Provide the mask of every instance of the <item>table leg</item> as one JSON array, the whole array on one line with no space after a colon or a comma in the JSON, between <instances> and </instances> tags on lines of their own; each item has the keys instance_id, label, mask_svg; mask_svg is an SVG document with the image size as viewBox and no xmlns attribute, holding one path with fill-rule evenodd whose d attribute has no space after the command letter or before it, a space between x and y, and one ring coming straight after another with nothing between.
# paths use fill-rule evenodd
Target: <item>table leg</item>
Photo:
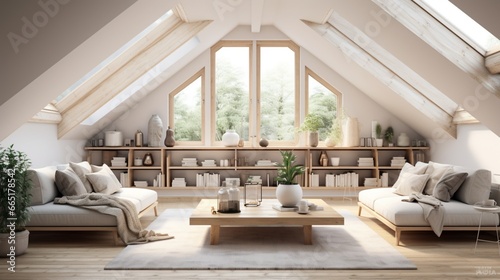
<instances>
[{"instance_id":1,"label":"table leg","mask_svg":"<svg viewBox=\"0 0 500 280\"><path fill-rule=\"evenodd\" d=\"M304 238L304 244L307 245L312 245L312 225L305 225L303 226Z\"/></svg>"},{"instance_id":2,"label":"table leg","mask_svg":"<svg viewBox=\"0 0 500 280\"><path fill-rule=\"evenodd\" d=\"M219 243L219 239L220 227L219 225L211 225L210 232L210 245L216 245Z\"/></svg>"}]
</instances>

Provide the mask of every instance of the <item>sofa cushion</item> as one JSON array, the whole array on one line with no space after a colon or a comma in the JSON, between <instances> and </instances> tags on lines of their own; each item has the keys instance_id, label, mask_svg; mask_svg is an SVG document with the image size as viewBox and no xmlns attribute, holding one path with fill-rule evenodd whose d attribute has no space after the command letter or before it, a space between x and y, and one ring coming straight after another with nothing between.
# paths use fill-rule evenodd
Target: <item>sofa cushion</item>
<instances>
[{"instance_id":1,"label":"sofa cushion","mask_svg":"<svg viewBox=\"0 0 500 280\"><path fill-rule=\"evenodd\" d=\"M28 227L32 226L51 227L81 227L104 226L116 226L117 224L115 216L100 213L97 211L90 209L68 205L59 204L55 204L52 202L47 203L47 204L30 207L30 220L27 224Z\"/></svg>"},{"instance_id":2,"label":"sofa cushion","mask_svg":"<svg viewBox=\"0 0 500 280\"><path fill-rule=\"evenodd\" d=\"M401 198L401 196L394 193L394 189L392 188L387 188L383 187L385 188L376 188L364 190L360 191L358 195L358 201L364 204L370 208L373 209L375 201L382 198L391 197L397 197Z\"/></svg>"},{"instance_id":3,"label":"sofa cushion","mask_svg":"<svg viewBox=\"0 0 500 280\"><path fill-rule=\"evenodd\" d=\"M455 167L452 169L456 172L467 172L468 176L460 187L455 194L453 198L462 202L473 205L474 204L488 199L490 194L491 188L491 171L483 169L472 170L468 170L462 167Z\"/></svg>"},{"instance_id":4,"label":"sofa cushion","mask_svg":"<svg viewBox=\"0 0 500 280\"><path fill-rule=\"evenodd\" d=\"M85 175L87 179L91 184L95 192L106 194L113 194L121 189L121 185L115 176L106 166L99 171L92 173L88 173Z\"/></svg>"},{"instance_id":5,"label":"sofa cushion","mask_svg":"<svg viewBox=\"0 0 500 280\"><path fill-rule=\"evenodd\" d=\"M456 173L452 171L448 171L439 181L433 191L432 195L442 201L448 202L454 194L462 184L466 178L468 174L465 172Z\"/></svg>"},{"instance_id":6,"label":"sofa cushion","mask_svg":"<svg viewBox=\"0 0 500 280\"><path fill-rule=\"evenodd\" d=\"M27 173L32 183L31 196L32 194L31 202L30 206L37 205L41 205L53 201L58 194L57 188L55 184L55 173L57 168L54 166L49 166L41 168L33 169L28 169Z\"/></svg>"},{"instance_id":7,"label":"sofa cushion","mask_svg":"<svg viewBox=\"0 0 500 280\"><path fill-rule=\"evenodd\" d=\"M427 168L427 164L420 162L416 162L418 163L414 166L409 163L405 163L402 168L399 174L398 178L393 186L393 188L398 188L401 183L402 178L403 179L402 175L406 173L417 174L424 174Z\"/></svg>"},{"instance_id":8,"label":"sofa cushion","mask_svg":"<svg viewBox=\"0 0 500 280\"><path fill-rule=\"evenodd\" d=\"M434 189L436 185L440 180L443 176L446 173L450 170L452 170L452 166L448 165L441 164L435 163L431 161L428 165L427 169L425 173L429 175L429 180L428 180L424 189L423 193L427 195L432 195Z\"/></svg>"},{"instance_id":9,"label":"sofa cushion","mask_svg":"<svg viewBox=\"0 0 500 280\"><path fill-rule=\"evenodd\" d=\"M406 172L399 176L398 181L399 183L394 192L395 193L401 195L409 195L413 193L422 193L428 179L429 179L429 175L425 174L417 175L419 174L414 174Z\"/></svg>"},{"instance_id":10,"label":"sofa cushion","mask_svg":"<svg viewBox=\"0 0 500 280\"><path fill-rule=\"evenodd\" d=\"M143 210L158 200L158 195L156 191L151 190L147 189L137 188L132 187L130 188L122 188L117 192L113 194L113 196L128 200L132 202L136 207L138 212Z\"/></svg>"},{"instance_id":11,"label":"sofa cushion","mask_svg":"<svg viewBox=\"0 0 500 280\"><path fill-rule=\"evenodd\" d=\"M64 196L70 196L77 195L86 194L87 192L83 184L76 173L70 168L67 168L63 170L56 170L55 175L55 181L58 191Z\"/></svg>"},{"instance_id":12,"label":"sofa cushion","mask_svg":"<svg viewBox=\"0 0 500 280\"><path fill-rule=\"evenodd\" d=\"M423 210L419 203L413 202L405 202L400 200L408 197L388 197L377 200L374 205L374 210L389 221L398 226L429 226L424 217ZM478 226L481 215L473 206L454 200L441 204L445 211L444 220L444 226ZM482 219L482 226L494 226L499 223L499 215L495 213L484 213Z\"/></svg>"},{"instance_id":13,"label":"sofa cushion","mask_svg":"<svg viewBox=\"0 0 500 280\"><path fill-rule=\"evenodd\" d=\"M70 161L69 165L74 171L78 176L83 184L88 193L92 192L93 190L91 184L85 176L87 174L92 172L92 170L90 164L86 161L84 161L79 163L71 162Z\"/></svg>"}]
</instances>

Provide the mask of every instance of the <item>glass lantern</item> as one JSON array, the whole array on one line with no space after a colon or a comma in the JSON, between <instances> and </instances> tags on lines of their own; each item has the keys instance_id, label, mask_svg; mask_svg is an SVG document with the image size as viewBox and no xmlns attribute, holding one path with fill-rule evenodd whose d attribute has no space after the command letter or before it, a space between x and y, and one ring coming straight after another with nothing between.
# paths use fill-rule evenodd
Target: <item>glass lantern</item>
<instances>
[{"instance_id":1,"label":"glass lantern","mask_svg":"<svg viewBox=\"0 0 500 280\"><path fill-rule=\"evenodd\" d=\"M217 197L218 213L240 213L240 203L239 196L240 196L239 192L240 192L234 181L228 182L223 182L221 187L218 192Z\"/></svg>"},{"instance_id":2,"label":"glass lantern","mask_svg":"<svg viewBox=\"0 0 500 280\"><path fill-rule=\"evenodd\" d=\"M258 206L261 204L262 200L262 184L245 183L244 192L244 206Z\"/></svg>"}]
</instances>

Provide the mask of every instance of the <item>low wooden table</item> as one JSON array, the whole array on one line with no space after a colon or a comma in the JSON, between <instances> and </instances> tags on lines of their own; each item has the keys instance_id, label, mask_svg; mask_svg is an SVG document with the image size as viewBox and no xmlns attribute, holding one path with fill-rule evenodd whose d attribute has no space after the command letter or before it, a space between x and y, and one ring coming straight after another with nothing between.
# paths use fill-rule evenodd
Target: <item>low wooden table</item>
<instances>
[{"instance_id":1,"label":"low wooden table","mask_svg":"<svg viewBox=\"0 0 500 280\"><path fill-rule=\"evenodd\" d=\"M217 199L202 199L191 215L190 218L190 225L210 225L210 245L217 245L219 241L220 226L302 226L304 234L304 244L308 245L312 245L312 225L344 225L344 217L339 214L330 206L320 199L308 199L308 201L324 208L322 211L311 211L307 214L299 214L296 212L283 212L273 209L273 205L280 203L274 199L264 199L261 205L257 207L246 207L241 204L241 213L234 213L230 214L224 213L220 213L212 214L211 208L217 209Z\"/></svg>"}]
</instances>

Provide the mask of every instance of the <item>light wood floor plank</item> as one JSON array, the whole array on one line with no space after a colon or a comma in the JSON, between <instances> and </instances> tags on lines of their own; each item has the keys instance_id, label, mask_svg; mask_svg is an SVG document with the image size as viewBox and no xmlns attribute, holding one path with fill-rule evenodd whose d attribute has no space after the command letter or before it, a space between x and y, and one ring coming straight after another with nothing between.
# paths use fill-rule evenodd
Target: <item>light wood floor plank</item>
<instances>
[{"instance_id":1,"label":"light wood floor plank","mask_svg":"<svg viewBox=\"0 0 500 280\"><path fill-rule=\"evenodd\" d=\"M103 279L107 280L122 279L161 279L165 278L182 279L246 279L250 278L263 279L330 279L334 277L340 279L473 279L483 278L487 279L500 278L500 257L496 244L479 243L476 255L474 252L475 232L444 232L440 239L431 232L406 232L402 235L401 246L395 248L415 263L418 269L409 271L387 270L346 270L324 271L320 270L276 271L265 270L261 271L246 270L236 271L214 270L156 271L152 270L104 271L104 266L125 248L113 245L112 234L102 232L36 232L30 234L30 246L27 254L17 257L16 273L7 272L6 259L0 259L0 279L37 279L41 280L82 279ZM393 246L394 233L374 218L364 214L359 218ZM175 208L194 208L198 202L192 199L174 199L170 200L160 200L159 211ZM353 201L330 200L326 201L337 209L346 209L357 215L357 205ZM140 219L146 227L156 218L151 211ZM483 236L493 238L493 234Z\"/></svg>"}]
</instances>

